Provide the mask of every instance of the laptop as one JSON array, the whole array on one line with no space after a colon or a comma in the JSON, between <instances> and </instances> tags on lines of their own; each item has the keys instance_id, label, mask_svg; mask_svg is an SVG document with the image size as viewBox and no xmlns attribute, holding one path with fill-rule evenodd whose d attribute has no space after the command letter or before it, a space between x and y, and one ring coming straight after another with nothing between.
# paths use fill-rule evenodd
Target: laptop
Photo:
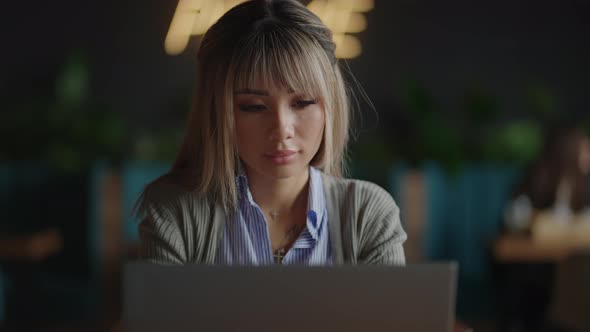
<instances>
[{"instance_id":1,"label":"laptop","mask_svg":"<svg viewBox=\"0 0 590 332\"><path fill-rule=\"evenodd\" d=\"M367 331L374 332L390 332L394 331L413 332L450 332L454 321L457 268L457 263L420 264L403 267L369 266L342 266L320 267L291 266L237 267L196 265L174 266L159 265L142 262L132 262L125 265L123 316L124 332L178 331L221 331L324 332L328 331L351 332Z\"/></svg>"}]
</instances>

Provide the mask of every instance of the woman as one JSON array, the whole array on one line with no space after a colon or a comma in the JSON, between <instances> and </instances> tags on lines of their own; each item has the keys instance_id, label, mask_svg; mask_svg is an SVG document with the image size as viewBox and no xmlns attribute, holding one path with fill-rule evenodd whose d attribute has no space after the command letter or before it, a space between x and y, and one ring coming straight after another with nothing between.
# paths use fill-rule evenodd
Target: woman
<instances>
[{"instance_id":1,"label":"woman","mask_svg":"<svg viewBox=\"0 0 590 332\"><path fill-rule=\"evenodd\" d=\"M198 55L200 77L196 88L195 101L182 147L171 170L146 188L139 201L138 210L142 217L140 226L141 256L153 262L180 264L190 263L263 265L276 263L314 265L337 264L376 264L403 265L405 261L402 245L406 238L399 219L399 209L386 191L371 183L341 178L349 125L349 99L334 51L331 32L313 13L295 0L256 0L243 3L230 10L211 27L203 38Z\"/></svg>"},{"instance_id":2,"label":"woman","mask_svg":"<svg viewBox=\"0 0 590 332\"><path fill-rule=\"evenodd\" d=\"M524 177L513 193L514 200L507 209L505 231L515 233L530 233L538 212L552 210L552 216L556 221L571 222L571 217L588 207L587 178L590 171L590 138L581 128L560 128L549 133L539 157L526 172ZM499 274L501 321L501 330L534 331L567 331L557 327L549 318L550 306L553 300L553 291L555 280L555 264L547 262L535 263L498 264Z\"/></svg>"},{"instance_id":3,"label":"woman","mask_svg":"<svg viewBox=\"0 0 590 332\"><path fill-rule=\"evenodd\" d=\"M512 195L514 199L509 206L506 212L506 230L510 232L529 232L537 212L553 209L556 218L568 218L574 213L579 213L588 206L588 195L587 191L588 185L587 177L590 170L590 137L580 128L560 128L550 132L545 141L544 146L537 161L525 172L525 176Z\"/></svg>"}]
</instances>

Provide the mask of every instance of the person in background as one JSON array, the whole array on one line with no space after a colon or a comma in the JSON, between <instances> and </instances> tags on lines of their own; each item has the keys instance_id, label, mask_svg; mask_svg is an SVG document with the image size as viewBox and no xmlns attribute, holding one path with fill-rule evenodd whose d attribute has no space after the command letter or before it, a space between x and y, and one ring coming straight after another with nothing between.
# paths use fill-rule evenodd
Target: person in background
<instances>
[{"instance_id":1,"label":"person in background","mask_svg":"<svg viewBox=\"0 0 590 332\"><path fill-rule=\"evenodd\" d=\"M507 210L506 219L506 229L510 232L530 231L536 213L540 211L553 210L560 216L566 217L573 213L579 213L588 205L587 176L590 171L590 137L580 128L560 129L549 135L539 158L525 173L526 175L513 194L514 200Z\"/></svg>"},{"instance_id":2,"label":"person in background","mask_svg":"<svg viewBox=\"0 0 590 332\"><path fill-rule=\"evenodd\" d=\"M541 211L549 211L558 222L569 222L574 214L582 213L588 206L588 175L590 171L590 139L587 133L580 128L564 128L549 132L539 157L525 172L525 176L515 188L512 202L508 205L505 215L505 233L530 234L536 219ZM552 299L552 294L555 277L555 266L551 263L522 263L501 266L501 289L502 331L568 331L547 320Z\"/></svg>"}]
</instances>

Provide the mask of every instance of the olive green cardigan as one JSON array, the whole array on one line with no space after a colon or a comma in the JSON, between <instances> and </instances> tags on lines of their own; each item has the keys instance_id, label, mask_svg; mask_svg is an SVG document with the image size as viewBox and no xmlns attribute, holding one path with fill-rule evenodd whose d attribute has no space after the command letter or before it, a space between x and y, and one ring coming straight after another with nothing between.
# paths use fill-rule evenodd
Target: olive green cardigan
<instances>
[{"instance_id":1,"label":"olive green cardigan","mask_svg":"<svg viewBox=\"0 0 590 332\"><path fill-rule=\"evenodd\" d=\"M322 178L326 200L328 228L334 264L370 264L405 265L405 258L402 244L407 237L400 222L399 209L388 192L376 185L365 181L345 179L322 174ZM207 199L183 190L173 184L161 180L148 187L139 208L142 220L139 225L140 243L140 256L144 259L157 263L170 264L181 264L194 263L213 264L223 231L224 223L229 220L221 207Z\"/></svg>"}]
</instances>

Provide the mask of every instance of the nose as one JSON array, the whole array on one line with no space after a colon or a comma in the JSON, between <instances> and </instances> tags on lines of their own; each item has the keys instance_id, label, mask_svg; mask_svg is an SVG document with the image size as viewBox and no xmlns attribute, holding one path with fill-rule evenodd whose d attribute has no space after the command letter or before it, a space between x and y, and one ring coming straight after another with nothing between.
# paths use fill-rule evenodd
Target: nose
<instances>
[{"instance_id":1,"label":"nose","mask_svg":"<svg viewBox=\"0 0 590 332\"><path fill-rule=\"evenodd\" d=\"M287 106L279 106L272 112L271 129L270 139L273 141L284 141L293 138L294 132L295 115L291 109Z\"/></svg>"}]
</instances>

